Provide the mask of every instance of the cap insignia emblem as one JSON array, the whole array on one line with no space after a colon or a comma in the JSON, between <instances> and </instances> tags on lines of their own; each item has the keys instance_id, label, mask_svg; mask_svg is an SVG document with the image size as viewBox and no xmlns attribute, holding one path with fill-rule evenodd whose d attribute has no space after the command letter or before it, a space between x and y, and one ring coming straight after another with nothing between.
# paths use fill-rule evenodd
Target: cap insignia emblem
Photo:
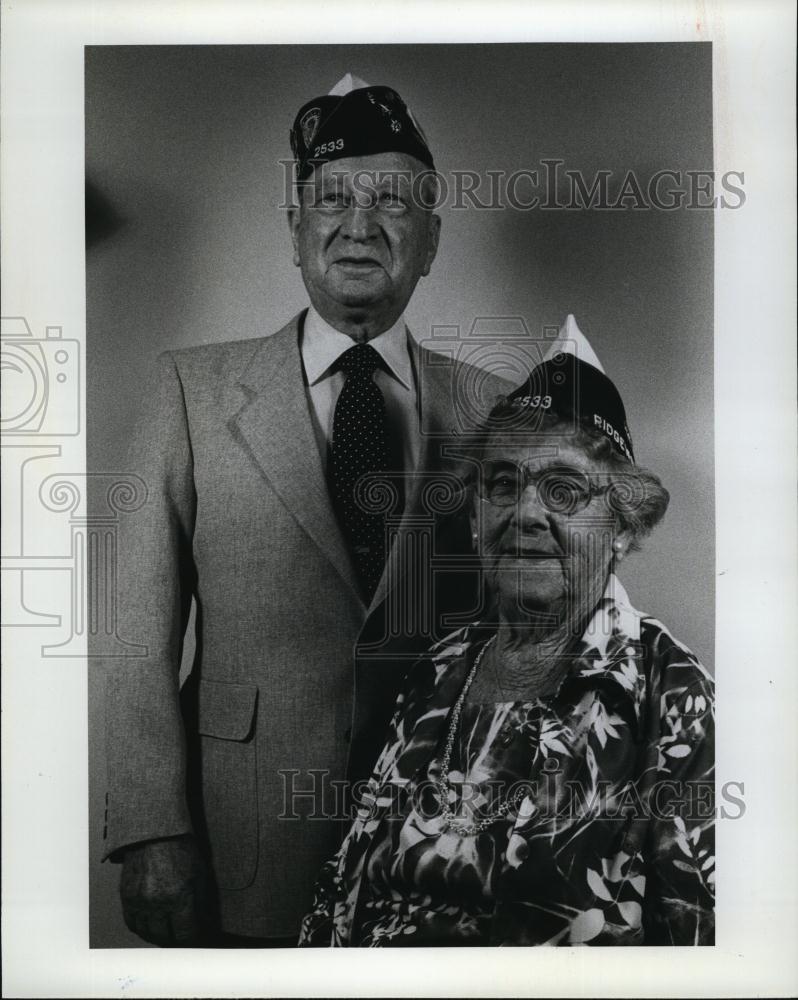
<instances>
[{"instance_id":1,"label":"cap insignia emblem","mask_svg":"<svg viewBox=\"0 0 798 1000\"><path fill-rule=\"evenodd\" d=\"M317 130L321 115L321 108L315 107L308 110L303 116L300 122L300 127L306 148L309 146Z\"/></svg>"}]
</instances>

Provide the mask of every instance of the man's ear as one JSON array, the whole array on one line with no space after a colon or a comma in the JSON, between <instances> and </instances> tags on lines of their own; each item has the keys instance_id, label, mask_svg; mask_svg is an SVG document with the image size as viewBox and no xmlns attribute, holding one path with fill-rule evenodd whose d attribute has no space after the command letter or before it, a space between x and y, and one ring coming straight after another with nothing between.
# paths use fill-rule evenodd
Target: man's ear
<instances>
[{"instance_id":1,"label":"man's ear","mask_svg":"<svg viewBox=\"0 0 798 1000\"><path fill-rule=\"evenodd\" d=\"M424 277L429 274L438 249L441 226L441 218L437 213L432 213L429 218L428 241L427 255L421 273Z\"/></svg>"},{"instance_id":2,"label":"man's ear","mask_svg":"<svg viewBox=\"0 0 798 1000\"><path fill-rule=\"evenodd\" d=\"M300 266L301 260L299 250L300 209L296 206L291 206L287 213L289 229L293 245L293 262L296 266Z\"/></svg>"}]
</instances>

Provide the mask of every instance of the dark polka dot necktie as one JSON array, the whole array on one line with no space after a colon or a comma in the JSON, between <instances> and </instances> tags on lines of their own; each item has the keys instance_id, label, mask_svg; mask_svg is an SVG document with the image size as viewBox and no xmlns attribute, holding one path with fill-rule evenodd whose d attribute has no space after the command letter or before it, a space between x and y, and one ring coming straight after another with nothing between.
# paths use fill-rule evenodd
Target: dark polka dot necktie
<instances>
[{"instance_id":1,"label":"dark polka dot necktie","mask_svg":"<svg viewBox=\"0 0 798 1000\"><path fill-rule=\"evenodd\" d=\"M385 522L383 513L368 512L364 503L368 493L366 484L357 485L364 475L386 473L390 467L389 437L386 407L382 392L372 379L373 373L382 366L380 356L368 343L354 345L340 357L338 363L346 378L334 410L330 471L331 488L337 514L348 542L364 595L370 601L382 574L386 556Z\"/></svg>"}]
</instances>

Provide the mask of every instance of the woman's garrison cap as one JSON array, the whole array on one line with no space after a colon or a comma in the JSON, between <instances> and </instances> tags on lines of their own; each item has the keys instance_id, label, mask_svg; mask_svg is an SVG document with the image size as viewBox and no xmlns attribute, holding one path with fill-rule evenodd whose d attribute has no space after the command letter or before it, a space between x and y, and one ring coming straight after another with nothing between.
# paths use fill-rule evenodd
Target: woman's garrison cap
<instances>
[{"instance_id":1,"label":"woman's garrison cap","mask_svg":"<svg viewBox=\"0 0 798 1000\"><path fill-rule=\"evenodd\" d=\"M573 421L608 438L617 452L629 461L634 462L632 439L628 428L624 406L617 388L604 372L598 359L586 338L579 329L573 316L569 314L564 325L543 361L532 369L527 380L507 397L503 404L530 412L551 413L566 421Z\"/></svg>"}]
</instances>

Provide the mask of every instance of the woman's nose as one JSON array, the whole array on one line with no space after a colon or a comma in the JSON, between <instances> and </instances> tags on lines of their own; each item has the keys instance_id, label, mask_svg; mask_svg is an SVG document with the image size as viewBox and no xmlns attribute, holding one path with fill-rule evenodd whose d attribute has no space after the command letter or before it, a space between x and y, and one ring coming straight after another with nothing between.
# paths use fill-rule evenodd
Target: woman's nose
<instances>
[{"instance_id":1,"label":"woman's nose","mask_svg":"<svg viewBox=\"0 0 798 1000\"><path fill-rule=\"evenodd\" d=\"M548 526L548 510L540 501L536 484L528 484L522 491L515 508L515 518L521 530L533 530Z\"/></svg>"}]
</instances>

